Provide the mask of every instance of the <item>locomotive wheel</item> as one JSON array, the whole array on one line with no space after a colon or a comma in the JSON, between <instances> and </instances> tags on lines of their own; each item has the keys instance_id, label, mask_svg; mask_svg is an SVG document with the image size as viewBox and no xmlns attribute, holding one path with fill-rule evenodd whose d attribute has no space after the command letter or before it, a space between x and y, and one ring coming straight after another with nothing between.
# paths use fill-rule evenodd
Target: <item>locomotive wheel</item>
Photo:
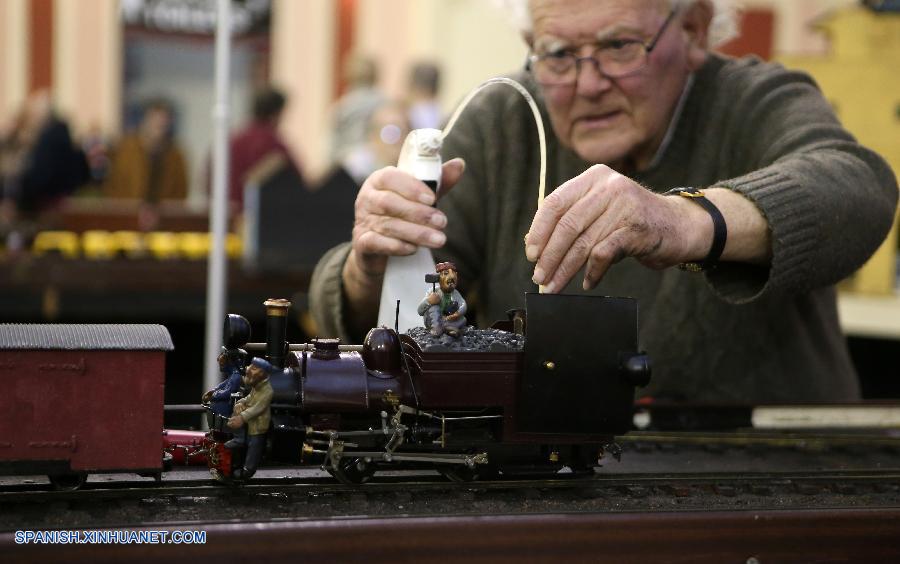
<instances>
[{"instance_id":1,"label":"locomotive wheel","mask_svg":"<svg viewBox=\"0 0 900 564\"><path fill-rule=\"evenodd\" d=\"M569 465L570 475L574 477L581 478L587 478L592 477L596 474L594 466L579 466Z\"/></svg>"},{"instance_id":2,"label":"locomotive wheel","mask_svg":"<svg viewBox=\"0 0 900 564\"><path fill-rule=\"evenodd\" d=\"M596 456L593 457L576 452L575 452L571 460L567 461L565 465L570 471L570 475L574 477L589 477L595 475Z\"/></svg>"},{"instance_id":3,"label":"locomotive wheel","mask_svg":"<svg viewBox=\"0 0 900 564\"><path fill-rule=\"evenodd\" d=\"M440 473L449 480L455 482L489 481L498 479L500 474L499 469L496 465L488 464L476 465L471 468L465 465L448 465L444 466L439 469Z\"/></svg>"},{"instance_id":4,"label":"locomotive wheel","mask_svg":"<svg viewBox=\"0 0 900 564\"><path fill-rule=\"evenodd\" d=\"M563 452L563 464L569 469L571 477L592 477L595 473L595 469L598 465L598 460L603 452L602 448L595 445L573 445L568 453Z\"/></svg>"},{"instance_id":5,"label":"locomotive wheel","mask_svg":"<svg viewBox=\"0 0 900 564\"><path fill-rule=\"evenodd\" d=\"M345 458L339 463L338 468L331 467L326 470L339 481L345 484L354 485L365 483L374 475L375 471L374 465L362 458Z\"/></svg>"},{"instance_id":6,"label":"locomotive wheel","mask_svg":"<svg viewBox=\"0 0 900 564\"><path fill-rule=\"evenodd\" d=\"M87 474L83 473L73 473L71 474L67 474L49 475L48 478L55 489L61 491L73 491L77 490L86 482Z\"/></svg>"}]
</instances>

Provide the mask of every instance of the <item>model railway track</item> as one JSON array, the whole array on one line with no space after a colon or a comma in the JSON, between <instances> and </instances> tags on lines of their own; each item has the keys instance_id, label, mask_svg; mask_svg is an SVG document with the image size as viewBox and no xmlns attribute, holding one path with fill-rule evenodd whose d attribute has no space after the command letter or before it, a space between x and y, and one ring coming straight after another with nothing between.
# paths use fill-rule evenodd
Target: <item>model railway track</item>
<instances>
[{"instance_id":1,"label":"model railway track","mask_svg":"<svg viewBox=\"0 0 900 564\"><path fill-rule=\"evenodd\" d=\"M887 470L824 472L658 474L620 474L568 479L530 479L459 483L431 475L411 482L409 476L380 478L359 486L347 486L327 478L295 480L287 479L258 480L241 487L225 487L208 480L185 480L168 483L98 483L88 489L72 492L0 490L0 530L118 527L148 527L168 523L236 523L260 521L298 522L319 519L372 517L576 514L742 511L877 509L900 509L900 467Z\"/></svg>"},{"instance_id":2,"label":"model railway track","mask_svg":"<svg viewBox=\"0 0 900 564\"><path fill-rule=\"evenodd\" d=\"M313 492L342 488L332 477L263 478L257 477L245 485L228 485L219 483L207 476L201 479L189 479L165 480L161 482L133 481L127 480L111 482L89 482L76 491L52 491L49 484L14 484L0 487L0 503L17 503L25 501L78 501L95 498L115 499L121 497L179 496L187 495L227 496L242 493L264 493L295 489ZM363 487L390 487L397 484L407 485L412 483L445 482L443 478L436 476L427 476L417 477L414 482L408 482L409 478L383 476L378 478L377 483L367 484ZM343 486L344 489L356 489L352 486Z\"/></svg>"},{"instance_id":3,"label":"model railway track","mask_svg":"<svg viewBox=\"0 0 900 564\"><path fill-rule=\"evenodd\" d=\"M780 492L851 495L869 492L900 494L900 468L873 470L757 473L619 474L604 476L537 479L507 479L492 481L459 483L447 481L439 476L403 477L380 477L369 483L353 486L337 483L331 478L272 478L258 479L242 486L225 486L208 479L168 481L162 484L141 482L91 483L77 491L48 491L43 487L31 484L0 487L0 505L11 504L101 501L99 500L199 497L228 498L262 496L305 496L311 499L340 495L367 496L400 493L421 497L437 494L456 493L465 496L477 495L490 497L495 492L523 492L527 495L537 496L576 491L583 496L617 495L639 497L660 492L682 497L693 495L717 495L732 496L742 493L770 495Z\"/></svg>"},{"instance_id":4,"label":"model railway track","mask_svg":"<svg viewBox=\"0 0 900 564\"><path fill-rule=\"evenodd\" d=\"M620 445L634 448L638 450L665 447L696 447L749 448L756 447L769 449L792 448L809 451L823 451L831 449L855 449L880 448L900 453L900 436L884 434L862 433L850 433L772 432L758 431L736 432L633 431L626 435L615 438Z\"/></svg>"}]
</instances>

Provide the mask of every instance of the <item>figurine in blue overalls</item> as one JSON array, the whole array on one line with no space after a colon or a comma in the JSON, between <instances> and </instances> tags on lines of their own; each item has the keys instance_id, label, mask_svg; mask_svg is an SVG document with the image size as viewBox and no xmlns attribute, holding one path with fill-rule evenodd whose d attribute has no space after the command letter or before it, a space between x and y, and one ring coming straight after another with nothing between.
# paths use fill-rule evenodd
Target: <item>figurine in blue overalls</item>
<instances>
[{"instance_id":1,"label":"figurine in blue overalls","mask_svg":"<svg viewBox=\"0 0 900 564\"><path fill-rule=\"evenodd\" d=\"M227 431L225 424L227 420L232 414L233 404L232 395L238 392L241 386L243 375L245 369L247 353L242 349L229 349L223 346L217 358L223 381L215 388L206 392L202 397L202 403L210 405L207 413L207 421L211 430L220 431Z\"/></svg>"}]
</instances>

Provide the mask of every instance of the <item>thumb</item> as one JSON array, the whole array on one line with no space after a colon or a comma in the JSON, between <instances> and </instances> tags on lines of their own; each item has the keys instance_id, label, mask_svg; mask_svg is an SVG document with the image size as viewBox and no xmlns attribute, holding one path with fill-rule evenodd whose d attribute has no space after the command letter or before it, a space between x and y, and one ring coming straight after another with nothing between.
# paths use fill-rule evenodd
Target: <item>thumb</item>
<instances>
[{"instance_id":1,"label":"thumb","mask_svg":"<svg viewBox=\"0 0 900 564\"><path fill-rule=\"evenodd\" d=\"M442 164L442 175L440 191L438 198L445 196L457 183L462 176L465 170L465 161L461 158L454 158Z\"/></svg>"}]
</instances>

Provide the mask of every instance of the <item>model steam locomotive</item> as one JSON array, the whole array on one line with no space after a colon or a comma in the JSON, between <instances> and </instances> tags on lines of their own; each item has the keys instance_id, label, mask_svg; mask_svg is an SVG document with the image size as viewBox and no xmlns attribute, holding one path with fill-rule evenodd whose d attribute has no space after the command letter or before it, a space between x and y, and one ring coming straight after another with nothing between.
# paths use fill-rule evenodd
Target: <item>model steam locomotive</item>
<instances>
[{"instance_id":1,"label":"model steam locomotive","mask_svg":"<svg viewBox=\"0 0 900 564\"><path fill-rule=\"evenodd\" d=\"M264 356L276 369L268 376L272 389L269 461L319 464L341 482L362 483L380 469L402 466L433 466L451 479L468 480L508 473L557 470L566 465L576 472L591 471L604 452L619 455L613 437L631 428L635 386L645 386L651 376L649 358L638 351L637 306L633 299L562 295L527 294L525 310L509 311L509 318L486 330L470 329L462 339L435 339L423 330L401 335L386 327L372 329L361 346L342 346L337 339L315 339L311 344L291 345L285 341L286 310L291 304L284 300L267 300L267 336ZM228 480L235 465L221 430L213 430L206 441L210 466L221 479ZM249 324L241 316L229 315L224 327L227 347L243 347L249 338Z\"/></svg>"},{"instance_id":2,"label":"model steam locomotive","mask_svg":"<svg viewBox=\"0 0 900 564\"><path fill-rule=\"evenodd\" d=\"M335 339L316 339L302 346L286 343L287 300L267 300L267 343L253 347L246 318L229 314L225 323L226 347L245 347L276 368L269 375L272 392L265 459L270 463L320 464L340 481L362 483L380 469L414 466L436 468L452 479L466 480L520 472L549 472L567 466L578 472L591 470L603 452L617 455L613 437L631 428L634 390L650 380L649 359L638 351L637 304L632 299L528 294L525 311L511 311L508 319L487 330L471 329L461 339L434 339L424 331L401 335L385 326L371 330L361 346L342 345ZM88 473L128 471L160 477L166 459L181 463L207 463L222 480L230 481L243 453L225 446L231 430L216 424L210 433L162 430L165 352L173 347L166 328L157 325L0 325L0 367L8 388L0 415L0 474L48 474L58 487L80 487Z\"/></svg>"}]
</instances>

